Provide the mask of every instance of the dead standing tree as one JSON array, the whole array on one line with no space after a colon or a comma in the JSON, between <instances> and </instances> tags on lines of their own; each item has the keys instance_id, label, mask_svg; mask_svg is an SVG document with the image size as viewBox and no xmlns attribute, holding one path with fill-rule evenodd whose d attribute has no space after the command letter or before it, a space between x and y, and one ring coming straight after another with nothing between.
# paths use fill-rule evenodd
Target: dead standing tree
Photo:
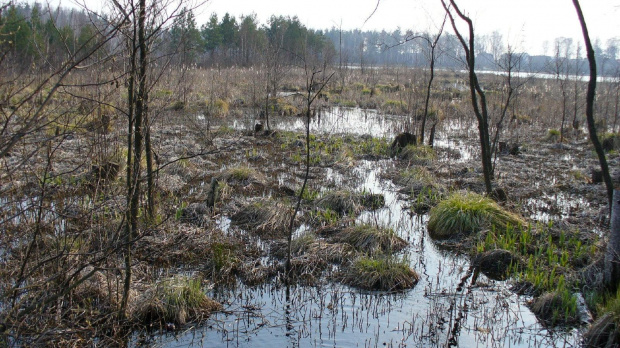
<instances>
[{"instance_id":1,"label":"dead standing tree","mask_svg":"<svg viewBox=\"0 0 620 348\"><path fill-rule=\"evenodd\" d=\"M481 149L482 165L485 187L487 194L492 194L492 188L493 173L492 164L492 155L490 143L488 119L489 119L486 99L486 95L480 85L475 70L475 47L474 40L475 38L473 24L472 20L461 11L454 0L449 0L450 6L444 0L440 0L451 22L454 31L465 52L466 63L469 73L469 82L472 107L478 122L479 136ZM457 27L456 21L454 16L452 10L467 24L468 28L469 40L465 39Z\"/></svg>"},{"instance_id":2,"label":"dead standing tree","mask_svg":"<svg viewBox=\"0 0 620 348\"><path fill-rule=\"evenodd\" d=\"M181 11L184 1L172 4L155 0L151 1L140 0L136 3L132 1L126 4L121 4L117 0L113 0L115 9L129 19L129 25L125 27L124 35L127 48L127 102L125 114L127 119L126 196L127 204L123 242L125 247L123 293L119 309L119 318L124 319L126 310L131 283L132 243L139 235L139 222L140 206L142 195L142 155L146 155L147 207L147 222L152 223L155 215L153 154L150 133L151 124L148 113L150 87L148 81L151 65L151 54L150 49L154 42L158 41L167 24L176 17L185 13ZM167 14L163 9L168 9Z\"/></svg>"},{"instance_id":3,"label":"dead standing tree","mask_svg":"<svg viewBox=\"0 0 620 348\"><path fill-rule=\"evenodd\" d=\"M424 144L426 123L429 113L429 108L432 86L434 78L435 64L441 52L437 52L439 41L443 33L447 15L446 15L437 33L433 38L429 33L421 34L408 34L403 41L401 41L394 45L388 47L385 49L390 49L400 45L406 44L408 42L420 39L426 42L428 46L427 58L429 62L429 80L427 81L424 108L422 118L422 122L419 129L419 143ZM433 147L435 128L439 120L438 116L431 129L431 134L429 138L429 145Z\"/></svg>"},{"instance_id":4,"label":"dead standing tree","mask_svg":"<svg viewBox=\"0 0 620 348\"><path fill-rule=\"evenodd\" d=\"M444 15L444 19L438 32L432 41L429 36L424 36L423 39L428 42L430 52L428 53L429 67L429 79L427 84L423 117L420 127L420 143L424 144L425 131L426 123L429 112L429 104L434 73L435 63L437 59L437 54L436 50L440 39L443 33L446 19ZM436 119L432 126L428 145L433 146L434 140L435 129L439 119L439 115L436 115Z\"/></svg>"},{"instance_id":5,"label":"dead standing tree","mask_svg":"<svg viewBox=\"0 0 620 348\"><path fill-rule=\"evenodd\" d=\"M515 74L518 80L518 78L522 59L522 54L516 54L511 46L508 44L508 49L502 58L497 62L497 66L505 72L505 77L504 81L505 85L505 96L499 117L495 125L495 130L491 147L491 153L493 156L493 164L492 173L495 173L495 163L498 150L498 145L506 115L507 115L508 110L513 103L513 99L516 93L526 82L515 81Z\"/></svg>"},{"instance_id":6,"label":"dead standing tree","mask_svg":"<svg viewBox=\"0 0 620 348\"><path fill-rule=\"evenodd\" d=\"M304 72L306 77L306 84L305 89L306 97L305 120L305 135L306 139L305 170L304 180L298 196L297 201L294 207L289 225L287 240L287 256L285 266L285 281L287 285L290 284L291 273L292 243L292 239L294 231L295 218L300 209L304 194L306 189L310 174L310 151L311 147L310 128L311 117L312 115L311 108L313 103L322 93L324 89L334 75L334 72L326 76L327 61L322 62L322 68L318 68L316 64L311 65L308 61L310 58L307 53L305 56L300 58L302 60ZM319 76L323 78L316 80ZM287 295L289 290L287 287Z\"/></svg>"},{"instance_id":7,"label":"dead standing tree","mask_svg":"<svg viewBox=\"0 0 620 348\"><path fill-rule=\"evenodd\" d=\"M583 13L578 0L572 0L581 26L586 48L590 71L590 79L588 84L586 102L586 116L590 139L592 142L598 157L607 191L611 220L610 236L607 248L605 260L605 282L614 294L620 281L620 190L615 190L613 185L604 151L598 138L594 121L594 103L596 94L597 70L594 50L591 42Z\"/></svg>"}]
</instances>

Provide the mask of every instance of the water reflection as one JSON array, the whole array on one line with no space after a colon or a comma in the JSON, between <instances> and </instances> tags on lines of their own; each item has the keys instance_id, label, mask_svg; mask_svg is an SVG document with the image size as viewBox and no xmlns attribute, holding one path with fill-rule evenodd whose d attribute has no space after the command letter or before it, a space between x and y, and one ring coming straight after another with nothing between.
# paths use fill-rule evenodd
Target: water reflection
<instances>
[{"instance_id":1,"label":"water reflection","mask_svg":"<svg viewBox=\"0 0 620 348\"><path fill-rule=\"evenodd\" d=\"M231 288L215 289L209 294L224 305L224 310L213 315L204 326L173 336L165 335L154 337L152 343L163 346L308 347L330 346L337 347L361 346L366 347L443 347L450 346L473 347L507 347L578 346L578 334L576 330L552 332L542 327L525 304L526 299L517 296L508 289L508 284L472 274L467 258L440 249L429 239L426 229L427 216L412 214L392 182L382 178L381 174L394 165L392 160L377 161L360 161L353 172L357 179L350 189L385 195L385 207L375 211L362 212L357 221L391 228L411 244L400 256L409 260L410 264L421 276L419 283L411 290L399 293L387 293L360 291L339 283L325 281L314 286L296 286L288 289L274 282L255 287L247 287L240 283ZM380 137L392 137L403 117L382 116L373 111L335 108L321 118L312 119L311 132L367 134ZM274 118L274 128L297 131L304 129L303 118ZM447 138L438 140L437 144L457 149L465 159L475 155L464 142ZM345 181L336 170L328 169L326 175L341 186ZM447 125L448 130L468 131L466 126ZM231 220L222 217L219 224L226 229ZM298 233L306 231L310 227L303 224Z\"/></svg>"}]
</instances>

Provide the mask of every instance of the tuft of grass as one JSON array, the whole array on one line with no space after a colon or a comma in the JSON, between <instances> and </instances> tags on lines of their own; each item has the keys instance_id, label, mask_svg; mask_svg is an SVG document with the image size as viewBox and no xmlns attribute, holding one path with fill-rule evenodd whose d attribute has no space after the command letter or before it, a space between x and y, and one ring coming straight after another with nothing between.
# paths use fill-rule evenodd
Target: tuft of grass
<instances>
[{"instance_id":1,"label":"tuft of grass","mask_svg":"<svg viewBox=\"0 0 620 348\"><path fill-rule=\"evenodd\" d=\"M563 286L559 286L556 291L546 293L534 300L531 304L532 310L537 317L544 321L553 325L564 324L574 324L580 322L577 313L577 299L570 291ZM563 283L563 278L559 280Z\"/></svg>"},{"instance_id":2,"label":"tuft of grass","mask_svg":"<svg viewBox=\"0 0 620 348\"><path fill-rule=\"evenodd\" d=\"M359 212L360 208L357 197L355 194L349 191L334 191L326 194L321 198L316 201L317 206L324 209L328 209L335 212L340 215L348 215L353 214Z\"/></svg>"},{"instance_id":3,"label":"tuft of grass","mask_svg":"<svg viewBox=\"0 0 620 348\"><path fill-rule=\"evenodd\" d=\"M479 232L487 228L495 228L503 230L510 226L524 225L524 220L516 215L506 211L495 202L490 199L472 192L456 192L430 210L428 225L428 229L431 237L439 239L449 238L461 234L470 234Z\"/></svg>"},{"instance_id":4,"label":"tuft of grass","mask_svg":"<svg viewBox=\"0 0 620 348\"><path fill-rule=\"evenodd\" d=\"M247 186L251 184L264 185L266 180L263 175L253 168L246 166L239 166L228 169L217 177L218 182L224 182L232 186Z\"/></svg>"},{"instance_id":5,"label":"tuft of grass","mask_svg":"<svg viewBox=\"0 0 620 348\"><path fill-rule=\"evenodd\" d=\"M335 224L340 218L339 214L331 209L328 208L324 209L316 209L311 212L311 219L312 223L322 226Z\"/></svg>"},{"instance_id":6,"label":"tuft of grass","mask_svg":"<svg viewBox=\"0 0 620 348\"><path fill-rule=\"evenodd\" d=\"M438 204L444 195L445 189L425 167L413 167L400 173L399 177L395 180L397 184L405 186L399 192L410 195L411 204L411 208L415 213L420 214L427 213L430 209Z\"/></svg>"},{"instance_id":7,"label":"tuft of grass","mask_svg":"<svg viewBox=\"0 0 620 348\"><path fill-rule=\"evenodd\" d=\"M352 149L355 153L359 153L367 155L382 157L390 157L390 144L386 138L381 138L369 137L367 138L363 138L362 141L357 144L352 144Z\"/></svg>"},{"instance_id":8,"label":"tuft of grass","mask_svg":"<svg viewBox=\"0 0 620 348\"><path fill-rule=\"evenodd\" d=\"M343 282L349 285L363 289L369 290L392 291L398 291L412 288L419 281L419 276L414 270L410 268L407 260L386 256L378 256L372 257L364 256L355 260L351 266L346 270L343 276Z\"/></svg>"},{"instance_id":9,"label":"tuft of grass","mask_svg":"<svg viewBox=\"0 0 620 348\"><path fill-rule=\"evenodd\" d=\"M423 167L411 167L401 172L397 180L397 183L404 186L416 185L427 186L432 186L436 184L435 178L431 172L427 169Z\"/></svg>"},{"instance_id":10,"label":"tuft of grass","mask_svg":"<svg viewBox=\"0 0 620 348\"><path fill-rule=\"evenodd\" d=\"M606 301L604 305L600 307L598 313L610 313L613 317L617 325L620 325L620 288L616 293L616 294L609 297Z\"/></svg>"},{"instance_id":11,"label":"tuft of grass","mask_svg":"<svg viewBox=\"0 0 620 348\"><path fill-rule=\"evenodd\" d=\"M429 165L438 157L435 151L432 147L423 145L416 145L410 144L403 149L399 155L401 159L409 161L415 165Z\"/></svg>"},{"instance_id":12,"label":"tuft of grass","mask_svg":"<svg viewBox=\"0 0 620 348\"><path fill-rule=\"evenodd\" d=\"M292 212L281 204L268 200L248 204L231 217L231 222L245 230L256 233L265 237L278 236L284 236L288 231L288 226Z\"/></svg>"},{"instance_id":13,"label":"tuft of grass","mask_svg":"<svg viewBox=\"0 0 620 348\"><path fill-rule=\"evenodd\" d=\"M171 109L175 111L179 111L184 109L186 105L185 104L183 101L178 100L170 105L170 109Z\"/></svg>"},{"instance_id":14,"label":"tuft of grass","mask_svg":"<svg viewBox=\"0 0 620 348\"><path fill-rule=\"evenodd\" d=\"M404 102L396 100L387 100L383 103L382 108L383 110L390 113L405 113L407 110L407 106Z\"/></svg>"},{"instance_id":15,"label":"tuft of grass","mask_svg":"<svg viewBox=\"0 0 620 348\"><path fill-rule=\"evenodd\" d=\"M354 108L358 106L357 102L355 100L335 99L334 99L332 103L333 105L342 106L340 107Z\"/></svg>"},{"instance_id":16,"label":"tuft of grass","mask_svg":"<svg viewBox=\"0 0 620 348\"><path fill-rule=\"evenodd\" d=\"M559 141L560 135L561 135L560 130L554 129L549 129L544 139L546 141L552 142Z\"/></svg>"},{"instance_id":17,"label":"tuft of grass","mask_svg":"<svg viewBox=\"0 0 620 348\"><path fill-rule=\"evenodd\" d=\"M211 107L212 109L213 114L217 116L224 116L228 115L229 109L229 103L226 101L222 99L216 99Z\"/></svg>"},{"instance_id":18,"label":"tuft of grass","mask_svg":"<svg viewBox=\"0 0 620 348\"><path fill-rule=\"evenodd\" d=\"M317 239L315 234L311 232L307 232L295 238L291 242L291 250L293 255L301 255L307 252L316 241Z\"/></svg>"},{"instance_id":19,"label":"tuft of grass","mask_svg":"<svg viewBox=\"0 0 620 348\"><path fill-rule=\"evenodd\" d=\"M250 179L256 172L255 170L249 167L236 167L229 170L230 177L233 179L241 181Z\"/></svg>"},{"instance_id":20,"label":"tuft of grass","mask_svg":"<svg viewBox=\"0 0 620 348\"><path fill-rule=\"evenodd\" d=\"M133 313L133 318L144 325L151 326L156 323L163 324L168 322L183 325L189 322L198 321L207 316L212 312L221 309L221 305L217 302L210 299L203 290L201 280L197 278L190 278L181 276L177 276L167 280L161 281L145 292L137 302L138 304Z\"/></svg>"},{"instance_id":21,"label":"tuft of grass","mask_svg":"<svg viewBox=\"0 0 620 348\"><path fill-rule=\"evenodd\" d=\"M237 251L236 253L237 246L231 243L216 242L210 245L210 265L212 266L212 270L213 274L218 275L226 275L231 274L233 270L240 262L240 260L237 256Z\"/></svg>"},{"instance_id":22,"label":"tuft of grass","mask_svg":"<svg viewBox=\"0 0 620 348\"><path fill-rule=\"evenodd\" d=\"M303 200L308 201L313 201L319 196L320 192L317 190L312 189L308 187L305 187L307 188L303 191L302 198ZM298 190L295 194L295 196L299 196L299 192Z\"/></svg>"},{"instance_id":23,"label":"tuft of grass","mask_svg":"<svg viewBox=\"0 0 620 348\"><path fill-rule=\"evenodd\" d=\"M334 240L338 242L348 243L357 250L370 254L374 254L378 252L383 253L390 253L399 251L407 246L407 242L395 234L394 229L377 227L369 224L362 224L346 228L334 236Z\"/></svg>"}]
</instances>

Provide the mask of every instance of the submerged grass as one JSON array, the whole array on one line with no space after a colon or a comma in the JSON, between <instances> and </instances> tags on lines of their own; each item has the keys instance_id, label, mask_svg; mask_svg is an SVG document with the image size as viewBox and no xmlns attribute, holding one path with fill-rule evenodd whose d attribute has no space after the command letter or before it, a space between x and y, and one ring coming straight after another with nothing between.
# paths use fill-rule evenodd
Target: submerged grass
<instances>
[{"instance_id":1,"label":"submerged grass","mask_svg":"<svg viewBox=\"0 0 620 348\"><path fill-rule=\"evenodd\" d=\"M352 286L367 290L396 291L412 288L419 281L419 276L414 270L410 268L406 259L400 259L390 256L375 256L373 257L365 256L357 259L353 263L344 273L343 278L343 282Z\"/></svg>"},{"instance_id":2,"label":"submerged grass","mask_svg":"<svg viewBox=\"0 0 620 348\"><path fill-rule=\"evenodd\" d=\"M485 229L494 227L500 229L504 229L509 226L524 225L524 220L516 215L505 210L492 200L472 192L455 192L446 199L442 201L430 211L428 225L428 229L431 237L439 239L444 239L464 234L466 235L479 232Z\"/></svg>"}]
</instances>

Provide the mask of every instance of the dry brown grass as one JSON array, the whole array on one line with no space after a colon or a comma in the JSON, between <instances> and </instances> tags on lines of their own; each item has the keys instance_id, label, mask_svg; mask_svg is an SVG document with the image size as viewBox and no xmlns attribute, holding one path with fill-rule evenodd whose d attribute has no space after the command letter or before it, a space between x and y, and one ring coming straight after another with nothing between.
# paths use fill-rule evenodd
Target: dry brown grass
<instances>
[{"instance_id":1,"label":"dry brown grass","mask_svg":"<svg viewBox=\"0 0 620 348\"><path fill-rule=\"evenodd\" d=\"M280 237L285 236L288 231L291 216L292 212L290 208L281 203L269 200L265 200L248 204L231 217L231 222L241 228L264 237Z\"/></svg>"}]
</instances>

